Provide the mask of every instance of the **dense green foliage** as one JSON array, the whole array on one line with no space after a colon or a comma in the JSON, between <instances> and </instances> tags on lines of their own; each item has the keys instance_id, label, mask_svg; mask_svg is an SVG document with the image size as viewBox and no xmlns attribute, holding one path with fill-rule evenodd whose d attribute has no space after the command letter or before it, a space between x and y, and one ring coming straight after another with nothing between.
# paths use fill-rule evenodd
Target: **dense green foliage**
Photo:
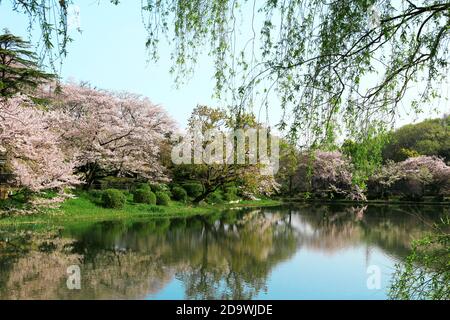
<instances>
[{"instance_id":1,"label":"dense green foliage","mask_svg":"<svg viewBox=\"0 0 450 320\"><path fill-rule=\"evenodd\" d=\"M385 161L390 159L397 162L405 160L409 157L419 155L438 156L442 158L446 161L450 161L450 116L446 116L442 118L426 120L417 124L408 124L396 130L389 135L389 141L383 149L383 157Z\"/></svg>"},{"instance_id":2,"label":"dense green foliage","mask_svg":"<svg viewBox=\"0 0 450 320\"><path fill-rule=\"evenodd\" d=\"M139 188L141 189L136 189L133 193L133 201L136 203L143 203L156 205L156 195L152 192L150 188L147 189L143 188Z\"/></svg>"},{"instance_id":3,"label":"dense green foliage","mask_svg":"<svg viewBox=\"0 0 450 320\"><path fill-rule=\"evenodd\" d=\"M285 140L280 140L280 151L279 156L280 168L276 176L278 183L280 183L280 192L287 196L292 196L296 193L294 189L294 181L296 173L298 169L300 156L300 151L296 148L295 144Z\"/></svg>"},{"instance_id":4,"label":"dense green foliage","mask_svg":"<svg viewBox=\"0 0 450 320\"><path fill-rule=\"evenodd\" d=\"M414 299L450 300L450 235L449 231L450 223L449 217L443 219L442 223L436 226L435 232L419 240L413 241L413 251L407 258L404 265L398 265L393 281L390 292L390 298L395 299L409 300Z\"/></svg>"},{"instance_id":5,"label":"dense green foliage","mask_svg":"<svg viewBox=\"0 0 450 320\"><path fill-rule=\"evenodd\" d=\"M188 197L186 190L181 187L177 186L172 189L172 198L177 201L184 202L186 202Z\"/></svg>"},{"instance_id":6,"label":"dense green foliage","mask_svg":"<svg viewBox=\"0 0 450 320\"><path fill-rule=\"evenodd\" d=\"M199 196L203 193L203 187L200 183L192 182L188 182L190 183L185 183L184 182L183 187L186 191L189 197L191 197L195 198Z\"/></svg>"},{"instance_id":7,"label":"dense green foliage","mask_svg":"<svg viewBox=\"0 0 450 320\"><path fill-rule=\"evenodd\" d=\"M221 193L218 191L216 191L208 195L206 199L207 203L212 204L220 204L224 202Z\"/></svg>"},{"instance_id":8,"label":"dense green foliage","mask_svg":"<svg viewBox=\"0 0 450 320\"><path fill-rule=\"evenodd\" d=\"M156 204L159 205L166 206L170 204L170 198L168 194L164 192L156 192Z\"/></svg>"},{"instance_id":9,"label":"dense green foliage","mask_svg":"<svg viewBox=\"0 0 450 320\"><path fill-rule=\"evenodd\" d=\"M126 199L125 195L119 190L115 189L108 189L104 191L103 190L101 201L102 199L102 203L103 207L107 208L120 209L125 205Z\"/></svg>"},{"instance_id":10,"label":"dense green foliage","mask_svg":"<svg viewBox=\"0 0 450 320\"><path fill-rule=\"evenodd\" d=\"M388 139L388 135L384 131L378 132L371 132L371 133L361 137L357 142L351 140L347 140L342 144L341 149L344 155L346 155L350 160L353 166L353 174L352 178L354 183L364 189L366 187L366 183L369 177L373 174L375 170L381 166L383 162L382 151Z\"/></svg>"}]
</instances>

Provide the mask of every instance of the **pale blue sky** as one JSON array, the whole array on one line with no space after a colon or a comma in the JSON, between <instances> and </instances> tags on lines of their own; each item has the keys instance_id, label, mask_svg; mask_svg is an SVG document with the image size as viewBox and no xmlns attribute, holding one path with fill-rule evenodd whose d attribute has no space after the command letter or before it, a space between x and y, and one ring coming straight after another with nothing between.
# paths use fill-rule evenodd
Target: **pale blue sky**
<instances>
[{"instance_id":1,"label":"pale blue sky","mask_svg":"<svg viewBox=\"0 0 450 320\"><path fill-rule=\"evenodd\" d=\"M163 105L183 129L192 109L198 104L206 104L216 106L223 106L220 101L213 100L212 96L214 84L212 62L206 55L199 58L200 62L192 79L185 85L178 89L174 85L174 78L168 73L171 65L170 56L171 47L163 42L160 48L160 59L158 63L151 62L147 63L148 57L145 47L146 32L142 22L139 1L132 4L128 1L123 1L118 7L105 2L99 4L98 0L77 1L79 7L81 34L74 29L70 31L74 41L68 48L69 53L62 66L61 76L64 80L87 81L99 88L115 90L124 90L141 94L149 97L154 103ZM7 28L13 33L28 38L27 28L29 22L25 16L12 12L9 1L2 1L0 8L0 29ZM446 100L438 100L432 106L438 110L434 113L426 112L418 116L402 114L396 125L400 125L430 117L435 117L445 112L449 112L450 108ZM281 116L276 105L269 112L269 118L272 125L276 124ZM448 96L448 83L443 85L444 92ZM407 98L400 110L407 110Z\"/></svg>"}]
</instances>

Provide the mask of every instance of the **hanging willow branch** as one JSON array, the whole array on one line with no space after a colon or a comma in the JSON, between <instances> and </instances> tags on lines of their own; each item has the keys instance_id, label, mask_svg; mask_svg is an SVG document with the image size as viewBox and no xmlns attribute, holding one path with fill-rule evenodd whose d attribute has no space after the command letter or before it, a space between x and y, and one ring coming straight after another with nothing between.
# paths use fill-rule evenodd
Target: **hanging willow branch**
<instances>
[{"instance_id":1,"label":"hanging willow branch","mask_svg":"<svg viewBox=\"0 0 450 320\"><path fill-rule=\"evenodd\" d=\"M436 0L400 1L372 0L141 0L142 17L147 33L146 45L152 58L157 60L160 40L168 40L173 49L172 55L173 63L171 70L179 83L194 71L199 56L207 52L214 60L215 72L216 94L238 113L253 105L269 108L281 108L283 116L279 124L282 129L290 128L292 136L305 136L309 144L327 140L337 131L354 136L364 134L377 125L385 126L393 121L398 112L399 104L408 95L412 96L410 110L420 111L428 100L438 94L438 84L445 79L448 72L450 15L450 1ZM67 40L67 6L73 1L53 1L11 0L17 9L29 15L31 24L37 17L41 28L46 49L54 51L55 34L59 36L57 53L65 55ZM58 9L59 24L47 23L47 13L52 7ZM110 0L117 6L120 1Z\"/></svg>"}]
</instances>

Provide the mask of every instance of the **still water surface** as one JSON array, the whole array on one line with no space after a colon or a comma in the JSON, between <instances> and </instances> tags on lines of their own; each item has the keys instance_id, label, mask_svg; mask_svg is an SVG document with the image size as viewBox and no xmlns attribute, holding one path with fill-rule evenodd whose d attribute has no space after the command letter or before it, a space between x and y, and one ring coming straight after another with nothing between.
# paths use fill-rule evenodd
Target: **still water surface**
<instances>
[{"instance_id":1,"label":"still water surface","mask_svg":"<svg viewBox=\"0 0 450 320\"><path fill-rule=\"evenodd\" d=\"M7 299L386 299L393 272L410 251L410 241L431 230L431 225L446 213L442 207L411 206L407 207L371 206L299 206L230 210L210 216L169 219L152 219L136 222L110 221L94 223L79 223L56 230L34 232L22 229L0 230L0 299ZM72 265L80 266L81 289L69 290L67 286L67 268ZM375 277L380 271L379 289Z\"/></svg>"}]
</instances>

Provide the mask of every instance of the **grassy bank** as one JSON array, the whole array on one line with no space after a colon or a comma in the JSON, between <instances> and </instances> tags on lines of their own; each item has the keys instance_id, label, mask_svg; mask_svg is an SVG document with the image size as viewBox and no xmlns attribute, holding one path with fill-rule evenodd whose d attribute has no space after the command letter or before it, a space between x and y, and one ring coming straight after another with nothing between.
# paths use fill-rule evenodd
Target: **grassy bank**
<instances>
[{"instance_id":1,"label":"grassy bank","mask_svg":"<svg viewBox=\"0 0 450 320\"><path fill-rule=\"evenodd\" d=\"M167 206L160 206L144 204L137 204L128 199L125 205L122 209L112 209L104 208L95 203L86 193L79 193L76 198L67 200L57 209L43 209L39 214L20 216L13 216L5 217L0 219L0 226L29 225L52 225L57 226L82 221L91 222L110 220L121 220L126 219L137 220L146 219L154 217L185 217L197 215L205 215L214 213L218 211L232 208L247 207L252 207L275 206L281 203L275 200L242 201L238 203L230 204L202 205L196 206L173 201Z\"/></svg>"}]
</instances>

